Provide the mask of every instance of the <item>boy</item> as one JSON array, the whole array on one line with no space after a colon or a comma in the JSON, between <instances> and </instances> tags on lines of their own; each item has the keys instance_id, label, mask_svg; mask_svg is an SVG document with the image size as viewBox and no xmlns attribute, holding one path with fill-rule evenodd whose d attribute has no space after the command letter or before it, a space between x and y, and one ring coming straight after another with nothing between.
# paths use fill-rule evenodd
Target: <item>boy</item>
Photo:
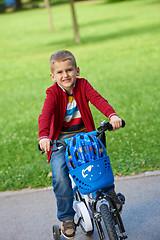
<instances>
[{"instance_id":1,"label":"boy","mask_svg":"<svg viewBox=\"0 0 160 240\"><path fill-rule=\"evenodd\" d=\"M114 131L122 126L122 122L108 102L95 90L93 88L85 78L77 78L80 74L80 70L76 63L75 57L68 51L62 50L53 54L50 59L51 78L55 83L51 87L47 89L46 94L47 94L42 111L42 113L39 117L39 137L41 150L42 148L47 154L49 162L51 158L52 180L54 192L57 200L57 216L61 222L61 227L62 233L67 239L71 239L75 237L74 211L72 206L73 202L73 193L66 163L65 162L65 149L63 146L59 151L51 153L50 148L50 139L64 139L73 136L79 132L87 132L94 131L95 127L90 109L88 105L89 101L101 112L107 117L109 118ZM118 209L122 207L122 203L118 199L114 190L114 185L112 189L104 189L107 193L116 200Z\"/></svg>"}]
</instances>

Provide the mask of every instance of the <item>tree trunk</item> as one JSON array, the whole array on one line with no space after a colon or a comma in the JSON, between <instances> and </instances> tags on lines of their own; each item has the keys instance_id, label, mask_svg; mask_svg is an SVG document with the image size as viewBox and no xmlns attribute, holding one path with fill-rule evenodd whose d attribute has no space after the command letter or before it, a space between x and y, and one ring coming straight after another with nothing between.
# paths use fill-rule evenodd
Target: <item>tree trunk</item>
<instances>
[{"instance_id":1,"label":"tree trunk","mask_svg":"<svg viewBox=\"0 0 160 240\"><path fill-rule=\"evenodd\" d=\"M45 4L47 9L49 22L50 30L52 32L53 32L53 28L52 15L51 13L49 0L44 0Z\"/></svg>"},{"instance_id":2,"label":"tree trunk","mask_svg":"<svg viewBox=\"0 0 160 240\"><path fill-rule=\"evenodd\" d=\"M76 13L75 12L73 0L70 0L71 7L73 20L74 28L75 39L75 43L80 43L80 39L79 34L77 21L76 17Z\"/></svg>"},{"instance_id":3,"label":"tree trunk","mask_svg":"<svg viewBox=\"0 0 160 240\"><path fill-rule=\"evenodd\" d=\"M15 10L17 10L21 9L22 5L21 0L16 0L15 3Z\"/></svg>"}]
</instances>

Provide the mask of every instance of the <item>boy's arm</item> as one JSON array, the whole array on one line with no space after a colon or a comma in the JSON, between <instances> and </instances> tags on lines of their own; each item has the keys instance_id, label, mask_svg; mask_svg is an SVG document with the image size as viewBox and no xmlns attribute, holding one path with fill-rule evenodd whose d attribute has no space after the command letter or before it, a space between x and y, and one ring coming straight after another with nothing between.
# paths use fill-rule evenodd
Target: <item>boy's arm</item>
<instances>
[{"instance_id":1,"label":"boy's arm","mask_svg":"<svg viewBox=\"0 0 160 240\"><path fill-rule=\"evenodd\" d=\"M101 112L107 117L110 119L110 124L112 124L113 130L113 131L120 128L122 125L122 120L118 117L116 113L112 107L105 98L102 97L92 86L87 80L86 82L86 95L88 100Z\"/></svg>"},{"instance_id":2,"label":"boy's arm","mask_svg":"<svg viewBox=\"0 0 160 240\"><path fill-rule=\"evenodd\" d=\"M39 131L39 142L41 149L47 153L50 149L50 141L49 137L51 121L53 120L53 117L55 109L55 103L53 94L48 90L46 91L47 95L44 104L43 109L42 107L42 112L39 117L38 121Z\"/></svg>"}]
</instances>

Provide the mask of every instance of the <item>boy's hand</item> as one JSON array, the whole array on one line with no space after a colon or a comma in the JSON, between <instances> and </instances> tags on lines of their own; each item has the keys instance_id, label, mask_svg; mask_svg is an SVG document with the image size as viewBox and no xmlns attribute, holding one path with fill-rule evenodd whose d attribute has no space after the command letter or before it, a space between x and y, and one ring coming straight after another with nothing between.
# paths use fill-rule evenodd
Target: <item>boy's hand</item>
<instances>
[{"instance_id":1,"label":"boy's hand","mask_svg":"<svg viewBox=\"0 0 160 240\"><path fill-rule=\"evenodd\" d=\"M113 129L113 131L119 129L121 126L122 128L122 121L118 116L114 115L115 116L112 116L110 120L110 124L112 125Z\"/></svg>"},{"instance_id":2,"label":"boy's hand","mask_svg":"<svg viewBox=\"0 0 160 240\"><path fill-rule=\"evenodd\" d=\"M44 151L45 151L46 154L50 149L50 139L44 138L45 139L41 139L39 143L40 144L40 148Z\"/></svg>"}]
</instances>

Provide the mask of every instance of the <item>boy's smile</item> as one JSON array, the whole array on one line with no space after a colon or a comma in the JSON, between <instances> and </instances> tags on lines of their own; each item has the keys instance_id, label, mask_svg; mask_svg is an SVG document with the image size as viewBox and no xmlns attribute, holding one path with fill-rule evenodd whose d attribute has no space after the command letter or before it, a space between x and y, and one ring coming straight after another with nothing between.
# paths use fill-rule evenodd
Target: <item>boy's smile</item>
<instances>
[{"instance_id":1,"label":"boy's smile","mask_svg":"<svg viewBox=\"0 0 160 240\"><path fill-rule=\"evenodd\" d=\"M58 84L70 94L72 94L72 89L73 91L74 84L76 80L76 76L79 76L79 68L75 68L75 66L73 64L72 60L68 59L66 61L54 62L53 71L50 75L53 81L57 81Z\"/></svg>"}]
</instances>

